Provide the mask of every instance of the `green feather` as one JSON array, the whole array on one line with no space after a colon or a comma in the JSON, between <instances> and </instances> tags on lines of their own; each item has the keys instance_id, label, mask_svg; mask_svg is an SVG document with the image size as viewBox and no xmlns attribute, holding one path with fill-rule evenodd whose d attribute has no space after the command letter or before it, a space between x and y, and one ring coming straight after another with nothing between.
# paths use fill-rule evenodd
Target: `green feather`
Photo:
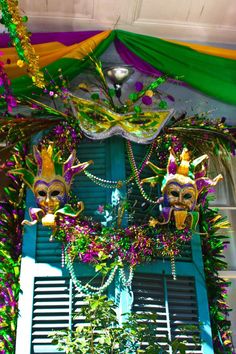
<instances>
[{"instance_id":1,"label":"green feather","mask_svg":"<svg viewBox=\"0 0 236 354\"><path fill-rule=\"evenodd\" d=\"M29 171L23 168L18 168L20 169L11 170L8 172L14 175L21 175L23 180L27 185L28 187L32 189L34 182L35 176Z\"/></svg>"}]
</instances>

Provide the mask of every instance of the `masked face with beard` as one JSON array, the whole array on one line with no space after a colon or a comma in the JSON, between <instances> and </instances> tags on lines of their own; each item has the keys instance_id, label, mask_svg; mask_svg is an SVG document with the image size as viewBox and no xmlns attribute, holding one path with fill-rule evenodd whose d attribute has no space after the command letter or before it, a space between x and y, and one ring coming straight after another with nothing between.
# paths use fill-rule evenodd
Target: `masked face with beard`
<instances>
[{"instance_id":1,"label":"masked face with beard","mask_svg":"<svg viewBox=\"0 0 236 354\"><path fill-rule=\"evenodd\" d=\"M164 201L164 205L171 207L175 210L180 210L193 211L196 206L198 195L197 187L193 180L188 177L176 174L169 178L163 189Z\"/></svg>"},{"instance_id":2,"label":"masked face with beard","mask_svg":"<svg viewBox=\"0 0 236 354\"><path fill-rule=\"evenodd\" d=\"M37 205L40 208L47 214L47 213L51 214L55 213L55 211L65 205L67 201L67 195L66 188L65 184L61 181L57 179L48 182L44 180L38 180L35 184L33 189Z\"/></svg>"}]
</instances>

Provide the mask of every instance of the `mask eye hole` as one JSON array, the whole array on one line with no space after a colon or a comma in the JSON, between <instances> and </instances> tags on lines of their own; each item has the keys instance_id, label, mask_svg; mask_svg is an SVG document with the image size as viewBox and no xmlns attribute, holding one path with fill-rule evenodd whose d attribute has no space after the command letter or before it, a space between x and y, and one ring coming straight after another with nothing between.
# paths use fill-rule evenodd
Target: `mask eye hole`
<instances>
[{"instance_id":1,"label":"mask eye hole","mask_svg":"<svg viewBox=\"0 0 236 354\"><path fill-rule=\"evenodd\" d=\"M187 200L192 198L192 195L189 193L187 193L183 195L183 198Z\"/></svg>"},{"instance_id":2,"label":"mask eye hole","mask_svg":"<svg viewBox=\"0 0 236 354\"><path fill-rule=\"evenodd\" d=\"M38 190L38 195L42 197L45 197L47 194L45 191L41 190L39 192Z\"/></svg>"},{"instance_id":3,"label":"mask eye hole","mask_svg":"<svg viewBox=\"0 0 236 354\"><path fill-rule=\"evenodd\" d=\"M175 191L171 191L171 195L175 197L179 197L179 192Z\"/></svg>"},{"instance_id":4,"label":"mask eye hole","mask_svg":"<svg viewBox=\"0 0 236 354\"><path fill-rule=\"evenodd\" d=\"M54 197L58 196L60 193L60 191L56 190L55 190L51 192L51 196Z\"/></svg>"}]
</instances>

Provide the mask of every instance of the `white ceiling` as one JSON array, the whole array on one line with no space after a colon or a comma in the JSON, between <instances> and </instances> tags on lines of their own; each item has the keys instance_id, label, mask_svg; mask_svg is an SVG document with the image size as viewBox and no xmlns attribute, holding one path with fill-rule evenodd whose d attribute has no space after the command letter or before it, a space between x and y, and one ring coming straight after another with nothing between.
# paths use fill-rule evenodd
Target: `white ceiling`
<instances>
[{"instance_id":1,"label":"white ceiling","mask_svg":"<svg viewBox=\"0 0 236 354\"><path fill-rule=\"evenodd\" d=\"M185 40L189 41L210 42L229 44L236 44L236 0L19 0L20 8L29 18L28 26L32 32L61 31L73 31L97 29L111 29L116 28L138 33L146 34L162 38Z\"/></svg>"}]
</instances>

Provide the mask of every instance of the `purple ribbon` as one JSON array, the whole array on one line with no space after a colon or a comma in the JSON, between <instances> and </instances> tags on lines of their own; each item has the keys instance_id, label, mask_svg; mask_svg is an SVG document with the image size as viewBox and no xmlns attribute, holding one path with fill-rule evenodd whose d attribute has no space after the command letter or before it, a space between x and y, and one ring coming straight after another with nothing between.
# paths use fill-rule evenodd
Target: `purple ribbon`
<instances>
[{"instance_id":1,"label":"purple ribbon","mask_svg":"<svg viewBox=\"0 0 236 354\"><path fill-rule=\"evenodd\" d=\"M116 49L118 53L121 58L126 64L131 65L137 70L147 75L154 77L158 77L163 76L162 72L156 69L151 65L140 58L126 47L121 41L116 38L114 43ZM181 81L173 79L168 79L168 83L169 82L183 86L188 86L187 84Z\"/></svg>"},{"instance_id":2,"label":"purple ribbon","mask_svg":"<svg viewBox=\"0 0 236 354\"><path fill-rule=\"evenodd\" d=\"M30 38L32 44L38 44L52 42L59 42L63 44L68 46L77 43L79 43L85 40L102 32L103 31L80 31L78 32L52 32L46 33L48 32L33 33ZM0 48L5 48L9 47L10 39L9 34L3 33L4 34L0 34Z\"/></svg>"},{"instance_id":3,"label":"purple ribbon","mask_svg":"<svg viewBox=\"0 0 236 354\"><path fill-rule=\"evenodd\" d=\"M157 70L152 66L141 59L135 54L130 51L120 40L116 39L115 40L114 44L117 51L121 58L126 64L131 65L136 69L148 75L155 77L159 77L163 75L162 72L161 72Z\"/></svg>"}]
</instances>

